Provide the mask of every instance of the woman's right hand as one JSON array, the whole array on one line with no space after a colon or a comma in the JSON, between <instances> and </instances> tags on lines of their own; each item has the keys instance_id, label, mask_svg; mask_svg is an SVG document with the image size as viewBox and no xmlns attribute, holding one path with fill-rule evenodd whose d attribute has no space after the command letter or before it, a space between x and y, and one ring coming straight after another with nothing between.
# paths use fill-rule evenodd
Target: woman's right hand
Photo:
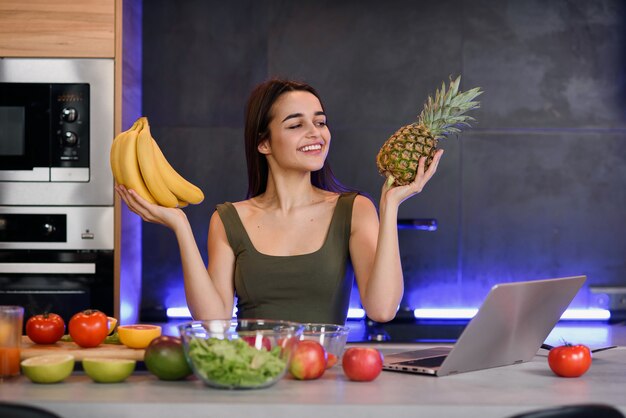
<instances>
[{"instance_id":1,"label":"woman's right hand","mask_svg":"<svg viewBox=\"0 0 626 418\"><path fill-rule=\"evenodd\" d=\"M185 214L180 208L169 208L150 203L134 191L128 189L122 185L116 185L115 189L119 195L124 201L130 210L140 216L145 221L160 224L174 230L182 223L188 221Z\"/></svg>"}]
</instances>

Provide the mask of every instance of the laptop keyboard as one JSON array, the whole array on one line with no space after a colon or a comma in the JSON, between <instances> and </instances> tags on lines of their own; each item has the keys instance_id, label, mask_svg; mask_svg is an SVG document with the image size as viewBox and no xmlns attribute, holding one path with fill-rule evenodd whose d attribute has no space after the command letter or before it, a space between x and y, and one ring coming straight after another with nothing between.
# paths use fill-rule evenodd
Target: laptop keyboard
<instances>
[{"instance_id":1,"label":"laptop keyboard","mask_svg":"<svg viewBox=\"0 0 626 418\"><path fill-rule=\"evenodd\" d=\"M420 359L410 360L397 363L394 363L394 365L401 365L421 367L436 367L441 365L446 357L445 355L443 356L438 356Z\"/></svg>"}]
</instances>

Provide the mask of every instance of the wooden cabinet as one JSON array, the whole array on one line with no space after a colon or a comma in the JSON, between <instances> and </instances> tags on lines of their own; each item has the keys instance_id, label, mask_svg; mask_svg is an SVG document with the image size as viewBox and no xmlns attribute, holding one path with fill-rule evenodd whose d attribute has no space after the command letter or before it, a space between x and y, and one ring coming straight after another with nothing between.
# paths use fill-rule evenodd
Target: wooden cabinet
<instances>
[{"instance_id":1,"label":"wooden cabinet","mask_svg":"<svg viewBox=\"0 0 626 418\"><path fill-rule=\"evenodd\" d=\"M115 24L116 0L1 0L0 5L0 57L34 57L115 58Z\"/></svg>"},{"instance_id":2,"label":"wooden cabinet","mask_svg":"<svg viewBox=\"0 0 626 418\"><path fill-rule=\"evenodd\" d=\"M0 0L0 58L94 58L113 59L115 63L114 112L114 132L119 134L123 119L138 118L141 106L140 101L134 98L133 94L124 94L124 91L133 91L141 86L141 66L136 62L141 43L141 20L142 0ZM131 267L139 256L129 261L120 259L121 247L121 220L123 216L119 199L115 198L114 311L112 315L131 324L137 320L141 284L140 269ZM122 27L124 18L128 21L130 32L128 48L135 55L131 57L133 63L123 75ZM124 276L120 274L120 264L124 260L131 266ZM122 314L122 305L130 305L130 315L124 318ZM140 233L140 223L135 222L130 231L139 230L131 238Z\"/></svg>"}]
</instances>

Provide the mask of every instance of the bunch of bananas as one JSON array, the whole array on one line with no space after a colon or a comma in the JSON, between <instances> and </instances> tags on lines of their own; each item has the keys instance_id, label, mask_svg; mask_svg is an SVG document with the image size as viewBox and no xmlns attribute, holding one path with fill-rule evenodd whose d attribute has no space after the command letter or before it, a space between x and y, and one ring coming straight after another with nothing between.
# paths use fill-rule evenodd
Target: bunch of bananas
<instances>
[{"instance_id":1,"label":"bunch of bananas","mask_svg":"<svg viewBox=\"0 0 626 418\"><path fill-rule=\"evenodd\" d=\"M200 189L182 177L169 163L150 132L150 127L146 117L141 117L134 123L130 129L119 134L113 141L110 153L110 162L113 175L116 183L132 189L149 202L167 207L183 207L189 204L198 204L204 200L204 194Z\"/></svg>"}]
</instances>

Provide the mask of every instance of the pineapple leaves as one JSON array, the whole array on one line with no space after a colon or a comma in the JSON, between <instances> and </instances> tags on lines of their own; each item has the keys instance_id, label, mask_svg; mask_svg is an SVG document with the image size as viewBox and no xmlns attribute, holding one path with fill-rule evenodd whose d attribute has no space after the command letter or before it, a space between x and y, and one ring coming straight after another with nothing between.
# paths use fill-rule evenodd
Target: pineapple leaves
<instances>
[{"instance_id":1,"label":"pineapple leaves","mask_svg":"<svg viewBox=\"0 0 626 418\"><path fill-rule=\"evenodd\" d=\"M463 92L459 92L461 76L453 80L451 76L448 89L443 81L441 88L436 90L434 98L429 95L422 111L418 117L418 122L429 130L434 138L440 139L449 134L460 132L460 127L469 126L469 122L474 121L474 119L468 116L463 116L463 114L471 110L480 108L480 102L473 100L484 92L478 87Z\"/></svg>"}]
</instances>

